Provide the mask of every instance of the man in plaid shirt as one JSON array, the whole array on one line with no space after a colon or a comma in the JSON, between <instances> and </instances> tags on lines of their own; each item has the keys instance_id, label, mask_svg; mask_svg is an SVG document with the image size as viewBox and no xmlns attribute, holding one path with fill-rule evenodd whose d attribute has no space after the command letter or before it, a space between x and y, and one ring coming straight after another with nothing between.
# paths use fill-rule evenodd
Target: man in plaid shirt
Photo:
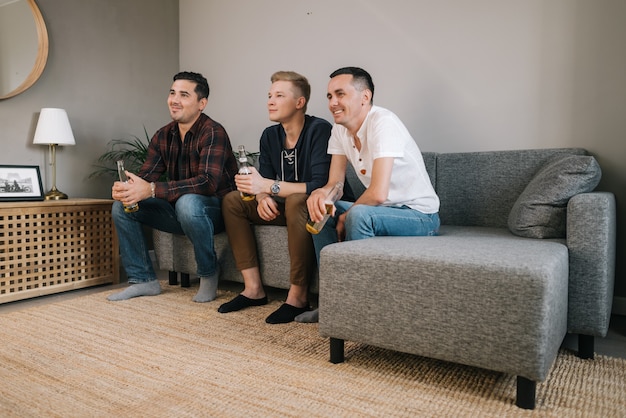
<instances>
[{"instance_id":1,"label":"man in plaid shirt","mask_svg":"<svg viewBox=\"0 0 626 418\"><path fill-rule=\"evenodd\" d=\"M223 126L203 113L208 101L209 91L208 81L199 73L182 72L174 75L167 102L173 121L157 131L150 141L146 160L137 174L127 172L128 182L115 182L112 188L113 208L112 212L119 239L121 257L130 285L122 291L108 296L109 300L116 301L141 296L157 295L162 291L154 271L143 232L143 225L172 233L186 235L193 244L200 280L199 290L192 300L196 302L208 302L216 298L219 271L213 236L225 229L220 206L223 196L235 189L234 177L237 172L237 165L229 138ZM129 213L124 208L139 203L139 210ZM163 174L167 175L167 181L159 181Z\"/></svg>"}]
</instances>

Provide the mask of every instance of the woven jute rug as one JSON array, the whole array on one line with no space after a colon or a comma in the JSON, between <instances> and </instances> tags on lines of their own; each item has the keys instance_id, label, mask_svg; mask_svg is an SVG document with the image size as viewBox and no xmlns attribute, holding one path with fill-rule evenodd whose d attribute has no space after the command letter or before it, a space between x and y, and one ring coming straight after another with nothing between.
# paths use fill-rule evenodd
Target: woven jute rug
<instances>
[{"instance_id":1,"label":"woven jute rug","mask_svg":"<svg viewBox=\"0 0 626 418\"><path fill-rule=\"evenodd\" d=\"M277 299L266 306L220 315L215 309L234 294L220 291L217 300L206 304L193 303L191 299L196 289L169 286L164 282L162 295L115 302L105 300L110 290L0 315L0 417L317 417L523 417L528 416L573 417L626 417L626 360L600 356L592 360L582 360L566 350L560 353L547 379L537 386L537 407L533 412L515 407L515 377L493 372L347 342L345 363L334 365L329 362L328 340L319 336L317 324L267 325L263 319L281 304Z\"/></svg>"}]
</instances>

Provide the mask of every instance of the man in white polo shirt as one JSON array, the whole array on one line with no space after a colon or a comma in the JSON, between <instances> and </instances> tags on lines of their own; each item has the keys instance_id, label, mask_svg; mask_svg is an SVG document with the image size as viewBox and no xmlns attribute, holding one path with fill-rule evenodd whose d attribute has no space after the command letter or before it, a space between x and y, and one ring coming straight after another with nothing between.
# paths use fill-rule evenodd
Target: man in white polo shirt
<instances>
[{"instance_id":1,"label":"man in white polo shirt","mask_svg":"<svg viewBox=\"0 0 626 418\"><path fill-rule=\"evenodd\" d=\"M346 67L337 70L330 75L327 95L329 109L335 121L329 142L328 151L332 156L328 182L324 187L314 190L307 201L309 215L313 221L320 221L326 212L325 199L328 193L337 182L345 182L347 163L352 165L365 190L354 202L337 201L334 215L319 234L313 236L317 253L325 245L331 242L362 239L378 236L436 236L440 225L439 214L439 199L434 190L424 164L421 152L405 126L392 111L373 105L374 86L370 75L365 70L355 67ZM302 322L315 322L317 317L316 312L308 312L295 319Z\"/></svg>"}]
</instances>

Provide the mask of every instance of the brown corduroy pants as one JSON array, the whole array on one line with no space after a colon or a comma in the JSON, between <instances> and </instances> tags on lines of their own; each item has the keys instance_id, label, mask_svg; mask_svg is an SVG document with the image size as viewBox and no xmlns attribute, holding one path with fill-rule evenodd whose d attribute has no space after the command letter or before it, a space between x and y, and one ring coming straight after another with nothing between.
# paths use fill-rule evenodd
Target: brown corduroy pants
<instances>
[{"instance_id":1,"label":"brown corduroy pants","mask_svg":"<svg viewBox=\"0 0 626 418\"><path fill-rule=\"evenodd\" d=\"M308 210L306 204L308 195L303 193L290 195L282 202L278 202L280 214L277 218L269 222L260 218L257 211L257 200L246 201L242 200L238 191L234 191L224 196L222 204L222 212L231 247L238 271L259 266L256 241L252 225L273 225L286 226L288 235L288 248L290 260L290 283L295 285L306 286L310 283L315 270L316 261L313 243L310 233L306 229L305 225L308 219Z\"/></svg>"}]
</instances>

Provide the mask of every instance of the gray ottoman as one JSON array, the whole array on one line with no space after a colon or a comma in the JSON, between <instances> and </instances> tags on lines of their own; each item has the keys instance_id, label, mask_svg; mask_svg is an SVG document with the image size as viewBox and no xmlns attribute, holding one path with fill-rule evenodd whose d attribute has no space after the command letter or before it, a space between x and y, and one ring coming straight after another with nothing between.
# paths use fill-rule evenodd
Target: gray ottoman
<instances>
[{"instance_id":1,"label":"gray ottoman","mask_svg":"<svg viewBox=\"0 0 626 418\"><path fill-rule=\"evenodd\" d=\"M567 329L568 273L568 249L562 242L521 238L511 235L506 229L470 227L443 227L439 237L383 237L333 244L321 251L319 305L319 331L322 336L331 337L331 362L343 362L343 340L349 340L437 359L518 375L518 398L529 396L534 404L535 382L544 380L558 352Z\"/></svg>"}]
</instances>

